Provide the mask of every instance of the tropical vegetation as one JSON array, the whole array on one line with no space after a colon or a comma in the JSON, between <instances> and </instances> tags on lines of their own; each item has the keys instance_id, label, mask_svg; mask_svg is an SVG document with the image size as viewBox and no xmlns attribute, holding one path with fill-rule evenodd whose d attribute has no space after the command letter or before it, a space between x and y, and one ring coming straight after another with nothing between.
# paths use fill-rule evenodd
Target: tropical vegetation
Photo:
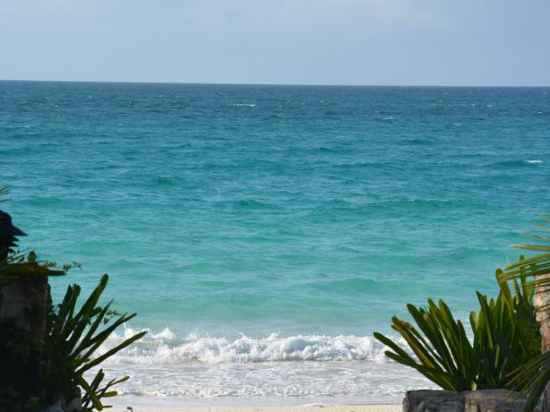
<instances>
[{"instance_id":1,"label":"tropical vegetation","mask_svg":"<svg viewBox=\"0 0 550 412\"><path fill-rule=\"evenodd\" d=\"M471 313L469 323L469 334L461 320L456 320L446 303L441 300L437 303L429 299L426 308L406 305L417 327L395 316L392 320L392 327L406 341L411 353L389 338L377 332L374 336L389 348L385 355L399 363L414 368L443 389L453 391L504 388L515 390L525 389L520 383L513 380L512 374L515 370L540 353L540 337L532 304L532 292L523 279L514 283L514 293L504 284L496 300L477 292L477 297L480 307L478 311Z\"/></svg>"},{"instance_id":2,"label":"tropical vegetation","mask_svg":"<svg viewBox=\"0 0 550 412\"><path fill-rule=\"evenodd\" d=\"M500 294L494 299L477 292L478 310L470 314L468 330L463 321L455 318L445 302L429 300L425 308L409 304L407 308L414 324L393 316L391 326L407 344L407 348L379 332L375 332L374 336L387 347L386 356L399 363L415 369L444 390L457 391L501 388L524 392L528 398L526 411L533 411L550 381L550 352L542 352L541 336L537 319L548 318L550 306L550 237L539 234L534 236L543 244L523 244L515 246L521 249L538 253L527 258L522 257L515 263L495 272ZM546 218L541 230L547 233L550 219Z\"/></svg>"},{"instance_id":3,"label":"tropical vegetation","mask_svg":"<svg viewBox=\"0 0 550 412\"><path fill-rule=\"evenodd\" d=\"M508 266L502 271L497 271L497 279L501 284L521 278L530 278L530 287L537 293L537 308L539 319L546 319L547 323L550 315L550 238L547 234L550 230L550 220L549 216L544 216L538 230L533 236L538 243L534 244L520 244L515 247L530 252L535 252L530 257L520 260L516 263ZM532 359L516 371L515 379L520 385L526 387L526 391L529 396L526 411L532 411L541 397L546 388L550 383L550 353L548 345L550 342L546 341L543 346L546 351ZM544 329L548 329L550 325L542 325Z\"/></svg>"},{"instance_id":4,"label":"tropical vegetation","mask_svg":"<svg viewBox=\"0 0 550 412\"><path fill-rule=\"evenodd\" d=\"M16 251L17 237L14 233L21 235L23 232L11 225L11 218L1 211L4 227L0 232L0 246L4 246L4 252L0 259L0 314L4 314L2 298L17 292L17 286L26 291L36 292L39 297L43 291L47 292L46 307L43 314L43 333L23 327L11 318L0 316L0 411L35 412L56 404L65 410L100 411L107 407L103 401L118 394L113 387L129 378L125 377L106 380L105 371L99 367L106 360L144 336L146 332L141 332L108 349L105 344L116 330L134 318L137 314L120 314L112 310L112 302L100 304L101 297L108 283L109 277L104 274L95 288L86 299L82 300L80 285L69 285L61 304L52 304L47 277L65 275L75 264L70 264L59 268L53 263L39 260L34 252L23 254ZM40 321L41 313L30 314L32 319ZM32 307L34 311L40 312L40 308ZM0 195L6 193L1 187Z\"/></svg>"},{"instance_id":5,"label":"tropical vegetation","mask_svg":"<svg viewBox=\"0 0 550 412\"><path fill-rule=\"evenodd\" d=\"M143 337L147 332L140 332L125 340L101 354L97 351L118 328L136 316L136 314L117 314L111 310L112 301L103 306L98 305L100 298L108 283L108 275L103 275L99 283L78 310L78 302L81 291L80 285L70 285L61 304L54 308L49 317L47 338L45 344L45 351L47 355L48 365L45 370L45 383L46 393L67 399L71 399L82 393L82 405L84 411L102 410L104 406L102 400L118 395L113 389L116 384L129 380L128 376L110 380L104 384L105 372L100 368L90 380L85 374L104 361Z\"/></svg>"}]
</instances>

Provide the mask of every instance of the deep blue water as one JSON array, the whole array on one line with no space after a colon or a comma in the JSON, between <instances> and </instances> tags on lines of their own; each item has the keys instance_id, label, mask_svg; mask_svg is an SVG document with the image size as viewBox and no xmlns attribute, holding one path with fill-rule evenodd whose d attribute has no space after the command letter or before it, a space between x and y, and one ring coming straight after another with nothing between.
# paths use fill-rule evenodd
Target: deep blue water
<instances>
[{"instance_id":1,"label":"deep blue water","mask_svg":"<svg viewBox=\"0 0 550 412\"><path fill-rule=\"evenodd\" d=\"M56 262L79 261L84 268L53 282L58 297L68 281L78 281L89 289L104 271L112 275L109 293L119 310L140 312L132 327L150 327L155 334L166 328L163 342L149 351L166 350L185 365L190 358L200 376L204 356L242 354L267 354L258 361L278 361L273 350L303 358L306 351L327 348L327 358L313 358L320 363L347 357L365 368L372 356L347 355L346 350L373 344L367 337L375 329L387 330L390 316L403 312L405 302L422 303L426 297L444 298L461 315L474 308L474 290L494 293L494 270L519 256L509 245L522 240L538 216L550 210L550 88L331 87L0 82L0 181L11 188L10 200L2 205L29 235L21 244ZM279 396L252 390L222 396ZM349 340L334 341L340 335L364 338L361 344ZM193 393L175 388L170 394L193 398ZM356 392L335 390L326 396L351 396ZM295 396L318 396L317 387ZM238 336L244 333L250 341L243 349ZM310 341L314 336L328 338L328 343ZM368 392L369 379L357 391ZM220 377L213 373L204 386ZM375 391L372 397L390 395Z\"/></svg>"}]
</instances>

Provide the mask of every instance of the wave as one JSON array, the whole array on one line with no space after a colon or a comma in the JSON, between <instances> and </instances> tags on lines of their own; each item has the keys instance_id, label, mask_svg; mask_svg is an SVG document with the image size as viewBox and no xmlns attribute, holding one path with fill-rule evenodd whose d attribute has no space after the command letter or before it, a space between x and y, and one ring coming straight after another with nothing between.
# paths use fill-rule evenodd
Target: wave
<instances>
[{"instance_id":1,"label":"wave","mask_svg":"<svg viewBox=\"0 0 550 412\"><path fill-rule=\"evenodd\" d=\"M342 335L338 336L312 335L299 335L284 337L274 333L264 337L254 338L243 335L234 339L223 337L200 336L192 334L180 341L170 329L165 329L158 333L150 333L132 348L127 350L113 358L112 362L121 362L125 364L143 364L168 365L185 364L191 362L199 362L208 364L231 363L290 362L301 361L331 362L338 361L372 361L378 363L384 363L384 346L373 338L369 336ZM123 335L114 335L103 350L134 334L135 330L128 328Z\"/></svg>"},{"instance_id":2,"label":"wave","mask_svg":"<svg viewBox=\"0 0 550 412\"><path fill-rule=\"evenodd\" d=\"M235 103L237 104L232 104L233 107L244 107L255 108L256 106L256 104L239 103Z\"/></svg>"},{"instance_id":3,"label":"wave","mask_svg":"<svg viewBox=\"0 0 550 412\"><path fill-rule=\"evenodd\" d=\"M343 163L338 163L334 165L335 168L344 169L360 169L364 168L379 169L402 169L404 166L396 162L383 162L375 161L371 162L367 161L355 161L357 162Z\"/></svg>"},{"instance_id":4,"label":"wave","mask_svg":"<svg viewBox=\"0 0 550 412\"><path fill-rule=\"evenodd\" d=\"M419 374L404 370L403 366L385 359L384 346L369 336L342 335L338 336L314 335L298 335L285 337L275 333L259 338L244 336L233 338L189 335L182 339L178 338L174 332L167 328L159 332L150 332L145 338L106 361L104 368L109 378L129 374L132 378L117 388L121 394L142 397L176 397L180 400L249 399L270 399L280 401L285 400L328 399L333 403L360 402L399 399L404 391L413 388L430 388L430 383ZM137 332L127 327L122 335L114 336L100 349L104 351ZM399 343L404 347L404 341L400 338Z\"/></svg>"},{"instance_id":5,"label":"wave","mask_svg":"<svg viewBox=\"0 0 550 412\"><path fill-rule=\"evenodd\" d=\"M488 168L495 169L521 168L530 167L531 165L535 165L545 163L539 159L532 159L530 160L516 160L504 161L492 163L487 165Z\"/></svg>"}]
</instances>

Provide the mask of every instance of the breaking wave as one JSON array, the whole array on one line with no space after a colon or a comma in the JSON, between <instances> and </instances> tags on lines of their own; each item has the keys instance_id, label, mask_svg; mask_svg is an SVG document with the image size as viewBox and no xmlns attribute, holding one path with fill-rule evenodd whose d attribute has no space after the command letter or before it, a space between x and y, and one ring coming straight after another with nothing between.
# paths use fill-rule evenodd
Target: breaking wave
<instances>
[{"instance_id":1,"label":"breaking wave","mask_svg":"<svg viewBox=\"0 0 550 412\"><path fill-rule=\"evenodd\" d=\"M298 335L285 337L274 333L263 337L255 338L244 336L233 338L189 335L182 339L167 328L158 333L150 332L145 339L113 357L104 364L108 377L130 375L131 379L118 387L123 395L119 400L122 406L138 398L153 402L152 398L175 399L192 402L229 399L250 400L276 400L277 404L293 401L365 402L398 401L404 391L412 388L431 387L425 379L415 372L405 371L403 366L384 360L384 346L369 336L352 336ZM111 338L104 350L137 332L128 328L124 334Z\"/></svg>"},{"instance_id":2,"label":"breaking wave","mask_svg":"<svg viewBox=\"0 0 550 412\"><path fill-rule=\"evenodd\" d=\"M254 338L243 335L234 339L223 337L200 336L192 334L182 340L178 340L175 334L169 329L165 329L159 333L150 333L139 343L117 357L119 362L132 363L179 364L190 362L199 362L211 364L224 363L247 363L270 362L305 361L325 362L330 361L371 361L384 362L384 346L369 336L342 335L338 336L310 335L300 335L284 337L274 333L264 337ZM129 337L137 331L128 328L122 336L116 336L110 340L108 347L115 344L125 337Z\"/></svg>"},{"instance_id":3,"label":"breaking wave","mask_svg":"<svg viewBox=\"0 0 550 412\"><path fill-rule=\"evenodd\" d=\"M529 167L533 165L545 163L539 159L531 159L529 160L513 160L496 162L488 165L487 166L494 169L507 169L520 168Z\"/></svg>"},{"instance_id":4,"label":"breaking wave","mask_svg":"<svg viewBox=\"0 0 550 412\"><path fill-rule=\"evenodd\" d=\"M236 103L231 105L234 107L245 107L254 108L258 105L255 104L243 103Z\"/></svg>"}]
</instances>

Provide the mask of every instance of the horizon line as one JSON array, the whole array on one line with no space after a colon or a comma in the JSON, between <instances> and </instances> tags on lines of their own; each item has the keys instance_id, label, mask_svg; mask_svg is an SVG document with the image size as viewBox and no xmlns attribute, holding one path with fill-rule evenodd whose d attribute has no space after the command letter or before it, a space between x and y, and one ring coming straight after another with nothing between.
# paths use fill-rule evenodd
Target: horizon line
<instances>
[{"instance_id":1,"label":"horizon line","mask_svg":"<svg viewBox=\"0 0 550 412\"><path fill-rule=\"evenodd\" d=\"M83 83L106 84L167 85L189 85L212 86L265 86L298 87L370 87L374 88L378 87L423 88L550 88L550 85L500 85L496 84L492 85L488 84L484 85L471 85L467 84L459 85L433 84L355 84L351 83L347 84L329 83L286 83L252 82L248 83L226 82L196 82L174 81L130 81L108 80L65 80L9 79L0 79L0 82L17 82L40 83Z\"/></svg>"}]
</instances>

